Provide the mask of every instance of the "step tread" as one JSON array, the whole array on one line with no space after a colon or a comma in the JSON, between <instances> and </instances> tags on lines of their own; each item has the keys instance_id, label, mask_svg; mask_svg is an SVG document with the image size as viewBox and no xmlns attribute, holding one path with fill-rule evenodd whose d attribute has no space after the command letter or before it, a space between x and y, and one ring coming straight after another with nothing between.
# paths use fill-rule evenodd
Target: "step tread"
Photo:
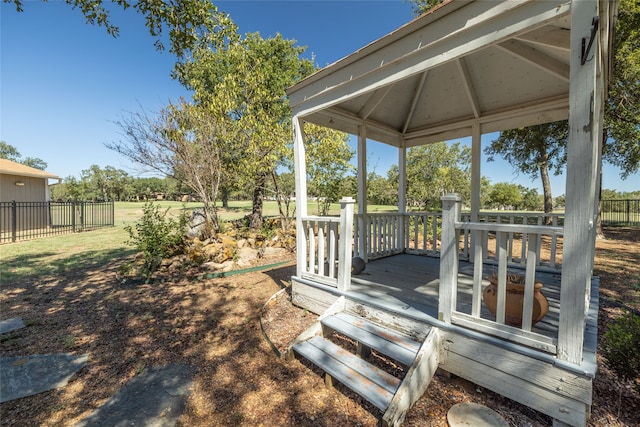
<instances>
[{"instance_id":1,"label":"step tread","mask_svg":"<svg viewBox=\"0 0 640 427\"><path fill-rule=\"evenodd\" d=\"M406 365L411 366L420 348L421 343L414 340L410 337L380 326L363 318L352 315L342 312L335 315L329 316L322 320L322 324L339 333L347 336L373 349Z\"/></svg>"},{"instance_id":2,"label":"step tread","mask_svg":"<svg viewBox=\"0 0 640 427\"><path fill-rule=\"evenodd\" d=\"M378 368L319 335L306 341L294 345L293 350L322 369L334 378L370 402L379 409L383 411L387 409L400 384L401 380Z\"/></svg>"}]
</instances>

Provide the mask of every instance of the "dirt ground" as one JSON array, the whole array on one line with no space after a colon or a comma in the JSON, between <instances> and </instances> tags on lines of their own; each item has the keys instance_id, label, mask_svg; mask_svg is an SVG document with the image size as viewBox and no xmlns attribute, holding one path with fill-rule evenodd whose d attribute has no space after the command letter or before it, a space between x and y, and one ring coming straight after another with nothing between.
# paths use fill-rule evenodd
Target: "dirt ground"
<instances>
[{"instance_id":1,"label":"dirt ground","mask_svg":"<svg viewBox=\"0 0 640 427\"><path fill-rule=\"evenodd\" d=\"M90 354L88 363L66 387L0 404L0 424L4 426L72 426L91 413L129 380L149 367L173 363L187 364L196 368L194 387L180 422L181 426L379 426L381 413L339 385L334 389L325 388L321 371L297 361L288 362L277 358L275 349L281 349L309 324L315 320L315 316L292 305L286 292L266 303L278 291L286 288L295 269L292 256L288 263L265 271L212 279L193 271L180 277L159 277L154 284L134 284L120 279L116 272L121 260L96 270L76 271L74 275L33 277L22 283L3 283L0 295L1 319L21 317L28 327L2 336L0 346L1 356L58 353ZM600 340L606 326L627 308L640 312L640 230L612 229L607 231L608 240L598 241L595 274L601 276ZM435 378L425 394L408 413L405 422L406 426L447 426L446 413L451 406L460 402L477 402L493 408L514 426L546 426L551 422L548 417L459 378L442 375ZM594 399L589 426L640 426L640 395L631 389L621 389L617 380L600 358L600 368L594 384Z\"/></svg>"}]
</instances>

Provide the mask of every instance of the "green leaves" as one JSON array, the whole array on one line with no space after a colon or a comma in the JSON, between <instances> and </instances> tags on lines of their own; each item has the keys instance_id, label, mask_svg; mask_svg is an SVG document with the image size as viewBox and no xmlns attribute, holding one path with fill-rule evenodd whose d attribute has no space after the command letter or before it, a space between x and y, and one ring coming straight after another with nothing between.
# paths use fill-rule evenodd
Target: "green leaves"
<instances>
[{"instance_id":1,"label":"green leaves","mask_svg":"<svg viewBox=\"0 0 640 427\"><path fill-rule=\"evenodd\" d=\"M235 26L230 19L216 8L210 0L114 0L110 3L115 4L125 10L132 8L145 17L145 24L152 36L156 38L154 45L159 50L164 50L163 38L167 34L170 44L169 51L179 57L184 57L200 43L205 37L209 42L222 40L227 34L230 27L234 32ZM117 37L119 33L119 28L116 24L112 23L109 8L104 6L103 0L64 0L74 9L80 9L87 23L104 27L109 35ZM13 2L19 12L23 12L23 0L4 0L5 3Z\"/></svg>"},{"instance_id":2,"label":"green leaves","mask_svg":"<svg viewBox=\"0 0 640 427\"><path fill-rule=\"evenodd\" d=\"M449 146L443 142L411 148L407 155L407 200L410 205L428 209L441 209L440 197L446 193L455 192L461 195L465 200L469 200L470 190L470 175L471 155L469 147L456 143Z\"/></svg>"}]
</instances>

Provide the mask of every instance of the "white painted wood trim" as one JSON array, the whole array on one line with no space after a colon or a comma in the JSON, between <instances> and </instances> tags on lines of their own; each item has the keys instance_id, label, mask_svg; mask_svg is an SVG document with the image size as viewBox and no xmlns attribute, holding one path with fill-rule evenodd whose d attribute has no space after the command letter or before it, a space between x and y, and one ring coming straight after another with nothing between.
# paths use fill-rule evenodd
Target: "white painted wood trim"
<instances>
[{"instance_id":1,"label":"white painted wood trim","mask_svg":"<svg viewBox=\"0 0 640 427\"><path fill-rule=\"evenodd\" d=\"M451 313L455 306L455 297L457 293L458 261L459 254L458 245L458 232L455 226L459 216L461 198L454 194L449 194L441 198L443 204L442 221L441 250L438 319L446 323L451 323Z\"/></svg>"},{"instance_id":2,"label":"white painted wood trim","mask_svg":"<svg viewBox=\"0 0 640 427\"><path fill-rule=\"evenodd\" d=\"M437 328L431 328L430 332L417 354L414 363L410 368L384 414L382 420L382 425L387 427L396 426L400 426L404 420L406 413L415 402L424 394L436 371L440 362L440 356L442 344L442 337Z\"/></svg>"},{"instance_id":3,"label":"white painted wood trim","mask_svg":"<svg viewBox=\"0 0 640 427\"><path fill-rule=\"evenodd\" d=\"M349 291L351 284L352 250L353 240L353 213L355 201L350 197L346 197L340 200L341 207L340 226L339 256L338 265L338 289L341 291Z\"/></svg>"},{"instance_id":4,"label":"white painted wood trim","mask_svg":"<svg viewBox=\"0 0 640 427\"><path fill-rule=\"evenodd\" d=\"M544 335L522 330L508 325L498 323L485 319L473 317L465 313L456 311L452 313L452 323L459 326L485 334L508 340L512 342L528 346L532 348L552 354L556 354L556 346L553 339Z\"/></svg>"},{"instance_id":5,"label":"white painted wood trim","mask_svg":"<svg viewBox=\"0 0 640 427\"><path fill-rule=\"evenodd\" d=\"M510 224L501 224L490 222L482 222L478 223L470 222L456 222L455 227L460 230L483 230L496 232L513 233L528 233L548 235L557 235L559 236L565 234L564 228L555 226L532 225Z\"/></svg>"},{"instance_id":6,"label":"white painted wood trim","mask_svg":"<svg viewBox=\"0 0 640 427\"><path fill-rule=\"evenodd\" d=\"M366 163L367 143L366 138L367 130L366 126L358 126L357 157L357 177L358 191L357 195L358 211L359 245L359 251L358 255L366 262L368 261L367 255L369 251L367 246L369 230L367 226L368 222L367 217L367 167Z\"/></svg>"},{"instance_id":7,"label":"white painted wood trim","mask_svg":"<svg viewBox=\"0 0 640 427\"><path fill-rule=\"evenodd\" d=\"M599 128L598 122L602 120L601 110L594 111L594 97L603 97L603 87L598 87L596 92L596 69L601 47L598 38L595 39L591 50L588 54L590 59L581 65L581 54L583 38L589 40L593 18L598 16L598 5L597 0L572 1L571 14L571 70L570 91L569 136L567 145L565 231L563 246L564 251L561 284L561 306L558 336L558 358L571 363L580 363L582 358L585 323L585 303L590 280L595 228L594 213L599 155L598 151L600 134L596 134Z\"/></svg>"},{"instance_id":8,"label":"white painted wood trim","mask_svg":"<svg viewBox=\"0 0 640 427\"><path fill-rule=\"evenodd\" d=\"M295 168L294 172L295 180L296 202L296 228L298 237L307 235L303 224L303 219L307 214L307 200L306 165L303 130L303 122L299 116L294 116L292 123L294 134L294 162ZM305 244L298 244L296 251L297 264L296 269L296 273L299 277L307 264L306 241Z\"/></svg>"}]
</instances>

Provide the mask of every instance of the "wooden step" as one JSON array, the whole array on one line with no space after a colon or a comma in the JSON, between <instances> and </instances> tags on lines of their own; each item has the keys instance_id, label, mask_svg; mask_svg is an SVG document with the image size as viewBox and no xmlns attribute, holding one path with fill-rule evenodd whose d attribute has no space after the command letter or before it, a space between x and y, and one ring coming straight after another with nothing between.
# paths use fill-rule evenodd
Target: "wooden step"
<instances>
[{"instance_id":1,"label":"wooden step","mask_svg":"<svg viewBox=\"0 0 640 427\"><path fill-rule=\"evenodd\" d=\"M308 340L297 344L293 346L294 352L302 356L323 370L333 378L346 386L381 410L386 410L394 396L400 384L401 380L380 369L324 338L318 335Z\"/></svg>"},{"instance_id":2,"label":"wooden step","mask_svg":"<svg viewBox=\"0 0 640 427\"><path fill-rule=\"evenodd\" d=\"M410 337L382 327L363 318L351 315L345 312L341 312L327 317L322 320L322 325L329 328L387 356L401 363L406 366L411 366L420 347L421 343L414 340Z\"/></svg>"}]
</instances>

